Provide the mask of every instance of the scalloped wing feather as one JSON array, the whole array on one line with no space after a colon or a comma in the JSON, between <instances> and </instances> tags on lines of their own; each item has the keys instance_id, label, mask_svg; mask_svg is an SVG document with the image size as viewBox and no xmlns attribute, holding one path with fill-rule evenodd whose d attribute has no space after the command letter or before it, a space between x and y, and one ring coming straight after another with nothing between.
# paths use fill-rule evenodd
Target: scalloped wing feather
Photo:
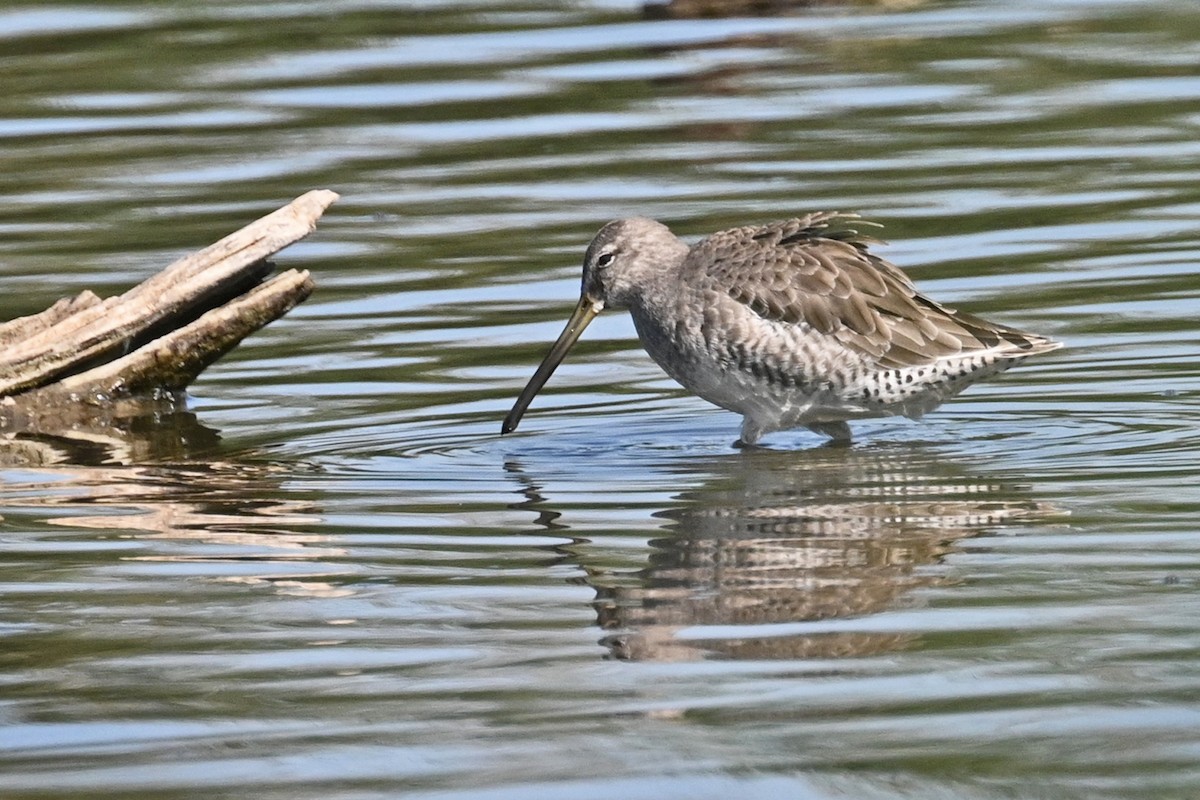
<instances>
[{"instance_id":1,"label":"scalloped wing feather","mask_svg":"<svg viewBox=\"0 0 1200 800\"><path fill-rule=\"evenodd\" d=\"M720 289L764 319L791 324L805 324L876 360L878 366L891 369L926 365L945 358L987 350L999 357L1020 357L1057 348L1059 344L1047 338L990 322L943 306L920 294L902 270L869 252L869 246L880 242L861 233L855 225L869 224L850 214L820 212L765 225L742 227L716 233L700 241L690 251L682 267L713 288Z\"/></svg>"}]
</instances>

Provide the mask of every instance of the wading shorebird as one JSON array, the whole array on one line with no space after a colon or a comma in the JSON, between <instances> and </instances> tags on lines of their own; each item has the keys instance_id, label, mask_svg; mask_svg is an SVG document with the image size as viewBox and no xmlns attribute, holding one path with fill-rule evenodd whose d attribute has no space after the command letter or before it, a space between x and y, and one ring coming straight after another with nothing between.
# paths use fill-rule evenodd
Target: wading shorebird
<instances>
[{"instance_id":1,"label":"wading shorebird","mask_svg":"<svg viewBox=\"0 0 1200 800\"><path fill-rule=\"evenodd\" d=\"M1029 356L1058 349L1059 342L950 309L922 295L900 269L868 251L878 241L857 231L858 215L820 212L789 220L717 232L689 247L661 223L644 217L610 221L594 237L584 257L581 297L567 324L503 421L502 434L514 430L532 401L594 317L606 307L628 308L645 351L674 379L700 398L744 416L739 444L751 445L772 431L802 427L844 442L851 438L848 420L897 415L916 419L979 380L1008 369Z\"/></svg>"}]
</instances>

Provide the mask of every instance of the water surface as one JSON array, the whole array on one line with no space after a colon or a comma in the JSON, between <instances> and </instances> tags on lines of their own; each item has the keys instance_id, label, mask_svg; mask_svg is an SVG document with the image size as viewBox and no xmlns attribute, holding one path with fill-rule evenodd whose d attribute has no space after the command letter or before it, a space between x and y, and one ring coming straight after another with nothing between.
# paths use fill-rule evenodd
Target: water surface
<instances>
[{"instance_id":1,"label":"water surface","mask_svg":"<svg viewBox=\"0 0 1200 800\"><path fill-rule=\"evenodd\" d=\"M942 2L900 11L831 8L787 17L645 21L631 2L474 2L9 4L0 14L0 191L0 319L37 311L69 291L116 292L313 187L343 194L314 235L276 260L314 272L317 294L213 367L192 388L189 410L118 429L4 440L0 486L0 795L7 797L515 798L606 797L1188 797L1200 792L1200 489L1198 263L1200 202L1200 11L1171 2ZM512 436L498 437L499 422L575 302L583 246L605 220L636 213L665 220L682 236L829 207L859 211L885 225L886 255L947 303L1063 339L1069 347L973 389L923 421L865 421L852 448L829 448L807 431L773 434L763 450L733 450L739 419L680 392L641 351L627 316L602 315Z\"/></svg>"}]
</instances>

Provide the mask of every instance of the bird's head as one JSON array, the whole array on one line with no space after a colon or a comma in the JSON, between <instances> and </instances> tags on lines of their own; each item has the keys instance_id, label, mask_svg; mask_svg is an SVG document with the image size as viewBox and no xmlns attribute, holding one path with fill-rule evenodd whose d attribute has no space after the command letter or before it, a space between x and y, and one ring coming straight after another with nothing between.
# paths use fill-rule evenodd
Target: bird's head
<instances>
[{"instance_id":1,"label":"bird's head","mask_svg":"<svg viewBox=\"0 0 1200 800\"><path fill-rule=\"evenodd\" d=\"M633 302L637 295L653 283L654 276L665 268L675 268L689 250L665 225L649 218L634 217L614 221L603 226L593 239L586 252L583 265L582 296L605 307L624 307Z\"/></svg>"},{"instance_id":2,"label":"bird's head","mask_svg":"<svg viewBox=\"0 0 1200 800\"><path fill-rule=\"evenodd\" d=\"M676 268L688 251L688 247L664 225L648 218L636 217L610 222L600 229L588 247L584 258L581 296L564 329L518 398L503 424L502 432L507 433L515 428L534 397L550 377L594 317L606 307L625 307L634 302L647 287L653 285L655 275L663 270Z\"/></svg>"}]
</instances>

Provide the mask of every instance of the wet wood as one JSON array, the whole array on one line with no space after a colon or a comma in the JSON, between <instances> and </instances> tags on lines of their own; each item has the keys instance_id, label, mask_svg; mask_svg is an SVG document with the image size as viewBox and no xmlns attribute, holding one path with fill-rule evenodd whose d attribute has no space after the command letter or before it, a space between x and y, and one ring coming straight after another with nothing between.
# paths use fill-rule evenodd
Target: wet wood
<instances>
[{"instance_id":1,"label":"wet wood","mask_svg":"<svg viewBox=\"0 0 1200 800\"><path fill-rule=\"evenodd\" d=\"M307 271L289 270L228 303L207 312L193 322L171 331L129 354L33 391L44 399L58 394L79 395L87 393L107 396L150 393L158 390L181 391L205 368L233 348L245 337L286 313L311 293L314 285Z\"/></svg>"},{"instance_id":2,"label":"wet wood","mask_svg":"<svg viewBox=\"0 0 1200 800\"><path fill-rule=\"evenodd\" d=\"M19 318L0 324L0 348L19 342L53 326L82 310L89 308L101 302L99 297L90 291L85 291L74 297L61 299L45 310L33 315Z\"/></svg>"},{"instance_id":3,"label":"wet wood","mask_svg":"<svg viewBox=\"0 0 1200 800\"><path fill-rule=\"evenodd\" d=\"M89 406L119 398L182 390L210 365L249 335L286 313L309 296L314 286L308 273L290 270L264 282L273 266L265 259L311 233L321 215L339 196L334 192L317 189L196 253L186 256L122 295L101 299L89 291L59 301L43 312L0 325L0 429L8 427L2 417L30 416L42 418L73 403L72 416Z\"/></svg>"}]
</instances>

